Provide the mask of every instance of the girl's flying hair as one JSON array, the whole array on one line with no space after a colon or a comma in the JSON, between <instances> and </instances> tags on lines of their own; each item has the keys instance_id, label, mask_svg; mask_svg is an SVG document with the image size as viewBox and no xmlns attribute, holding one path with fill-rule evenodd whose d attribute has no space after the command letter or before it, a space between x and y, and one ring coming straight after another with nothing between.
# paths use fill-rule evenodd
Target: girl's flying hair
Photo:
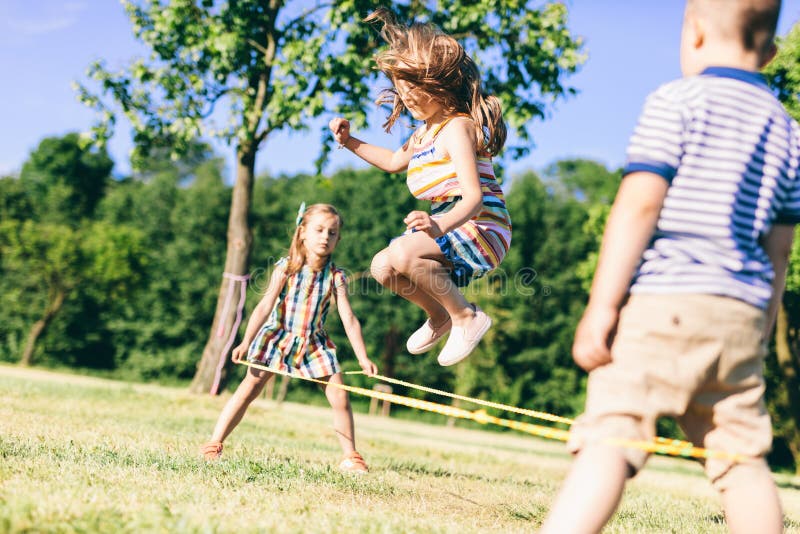
<instances>
[{"instance_id":1,"label":"girl's flying hair","mask_svg":"<svg viewBox=\"0 0 800 534\"><path fill-rule=\"evenodd\" d=\"M299 220L291 241L286 271L290 275L299 272L302 268L306 260L305 249L300 238L301 232L305 230L305 227L309 219L314 215L319 213L328 214L334 216L338 219L339 229L343 226L343 220L337 209L333 205L321 204L314 204L306 208L302 214L302 218Z\"/></svg>"},{"instance_id":2,"label":"girl's flying hair","mask_svg":"<svg viewBox=\"0 0 800 534\"><path fill-rule=\"evenodd\" d=\"M479 142L478 151L496 155L502 148L506 139L506 127L503 121L500 101L496 96L484 94L477 65L456 40L431 24L414 23L409 26L398 24L393 14L387 8L379 8L365 18L365 22L382 21L381 35L389 45L388 49L377 54L376 61L379 69L393 81L404 80L423 90L440 103L448 113L464 113L472 117ZM394 87L381 92L377 104L391 104L392 110L383 127L388 133L405 107Z\"/></svg>"}]
</instances>

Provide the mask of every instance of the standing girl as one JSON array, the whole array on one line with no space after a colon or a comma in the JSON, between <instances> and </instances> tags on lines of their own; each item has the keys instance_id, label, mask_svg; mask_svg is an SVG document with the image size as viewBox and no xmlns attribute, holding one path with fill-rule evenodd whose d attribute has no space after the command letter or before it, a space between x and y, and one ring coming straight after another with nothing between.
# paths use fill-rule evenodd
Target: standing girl
<instances>
[{"instance_id":1,"label":"standing girl","mask_svg":"<svg viewBox=\"0 0 800 534\"><path fill-rule=\"evenodd\" d=\"M404 220L408 230L374 257L370 271L381 284L424 309L429 319L408 339L407 348L412 355L425 352L450 331L449 337L437 361L442 365L453 365L469 355L492 324L491 319L475 305L468 302L458 289L496 268L510 247L511 224L501 189L495 178L491 158L501 150L507 136L499 100L483 93L477 66L455 39L428 24L398 25L386 9L379 9L365 19L383 22L382 35L390 47L377 56L377 64L394 85L382 93L378 103L391 103L393 110L384 126L387 133L404 110L423 123L397 151L368 144L350 135L350 123L343 118L334 118L329 125L337 142L371 164L387 172L398 172L407 168L407 183L414 197L432 201L432 214L413 210Z\"/></svg>"},{"instance_id":2,"label":"standing girl","mask_svg":"<svg viewBox=\"0 0 800 534\"><path fill-rule=\"evenodd\" d=\"M344 454L340 469L355 472L367 472L367 465L355 448L353 416L347 392L330 384L342 384L342 377L334 346L323 327L332 298L335 302L346 333L363 371L369 375L377 373L377 367L367 357L359 323L348 302L345 274L332 263L331 255L339 241L342 218L334 207L326 204L314 204L306 210L301 207L288 256L277 262L265 294L254 310L248 323L243 342L232 350L232 360L238 363L246 356L249 361L281 371L327 382L323 389L334 413L334 428ZM210 441L201 448L207 461L221 457L224 440L241 420L249 404L258 396L273 373L251 367L220 415Z\"/></svg>"}]
</instances>

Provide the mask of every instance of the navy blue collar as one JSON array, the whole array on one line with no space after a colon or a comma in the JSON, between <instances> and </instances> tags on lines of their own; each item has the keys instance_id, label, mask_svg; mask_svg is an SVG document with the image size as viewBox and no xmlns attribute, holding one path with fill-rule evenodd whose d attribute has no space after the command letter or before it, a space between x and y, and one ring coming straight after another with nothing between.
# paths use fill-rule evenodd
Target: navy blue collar
<instances>
[{"instance_id":1,"label":"navy blue collar","mask_svg":"<svg viewBox=\"0 0 800 534\"><path fill-rule=\"evenodd\" d=\"M708 67L701 72L701 75L708 75L735 79L746 82L758 87L764 88L769 90L769 87L764 76L761 73L752 71L729 67Z\"/></svg>"}]
</instances>

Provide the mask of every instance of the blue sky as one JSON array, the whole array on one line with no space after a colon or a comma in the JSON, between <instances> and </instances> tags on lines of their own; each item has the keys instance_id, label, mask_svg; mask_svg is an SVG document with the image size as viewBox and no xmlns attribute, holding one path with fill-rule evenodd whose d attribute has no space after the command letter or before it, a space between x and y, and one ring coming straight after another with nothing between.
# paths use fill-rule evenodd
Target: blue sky
<instances>
[{"instance_id":1,"label":"blue sky","mask_svg":"<svg viewBox=\"0 0 800 534\"><path fill-rule=\"evenodd\" d=\"M510 176L528 169L540 169L555 160L570 157L589 157L612 167L622 164L625 147L645 96L660 84L679 76L678 47L683 0L566 0L572 32L584 38L588 60L579 72L566 81L580 92L553 105L546 121L533 124L535 147L529 156L507 164ZM107 0L0 0L0 68L5 82L0 86L0 122L3 136L0 145L0 175L15 173L43 137L88 129L93 119L92 112L77 102L71 82L83 78L86 67L95 59L105 59L110 67L120 67L143 50L135 41L119 1ZM319 151L318 125L308 133L283 133L268 141L259 154L257 172L290 173L312 170L312 161ZM123 175L129 171L128 154L131 146L129 129L121 121L109 148L116 165L115 174ZM393 147L403 142L399 134L387 135L379 129L380 114L374 114L376 127L355 134L370 142ZM800 0L784 0L778 31L783 36L800 17ZM334 151L329 169L365 165L347 151ZM232 149L219 143L215 148L228 162L228 176L232 176Z\"/></svg>"}]
</instances>

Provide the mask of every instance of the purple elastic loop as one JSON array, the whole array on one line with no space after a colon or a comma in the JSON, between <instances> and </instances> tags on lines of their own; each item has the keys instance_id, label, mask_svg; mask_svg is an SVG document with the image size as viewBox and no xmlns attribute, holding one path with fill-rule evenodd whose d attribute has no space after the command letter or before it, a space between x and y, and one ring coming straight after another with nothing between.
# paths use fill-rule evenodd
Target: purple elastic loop
<instances>
[{"instance_id":1,"label":"purple elastic loop","mask_svg":"<svg viewBox=\"0 0 800 534\"><path fill-rule=\"evenodd\" d=\"M223 311L220 317L220 325L217 332L217 337L222 337L224 333L224 319L227 315L233 295L236 282L242 282L240 289L240 298L237 307L237 314L225 345L220 355L215 373L215 377L210 392L213 395L217 393L221 379L222 368L224 368L225 358L235 339L242 317L246 294L246 283L249 279L251 275L237 275L229 273L223 273L223 277L230 280Z\"/></svg>"}]
</instances>

